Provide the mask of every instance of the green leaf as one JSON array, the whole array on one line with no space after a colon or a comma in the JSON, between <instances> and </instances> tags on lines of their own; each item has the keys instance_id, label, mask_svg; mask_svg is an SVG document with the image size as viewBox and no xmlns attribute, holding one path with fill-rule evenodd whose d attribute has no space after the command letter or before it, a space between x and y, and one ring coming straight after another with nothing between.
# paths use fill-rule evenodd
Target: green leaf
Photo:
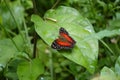
<instances>
[{"instance_id":1,"label":"green leaf","mask_svg":"<svg viewBox=\"0 0 120 80\"><path fill-rule=\"evenodd\" d=\"M16 47L15 46L11 40L9 39L2 39L4 40L0 40L0 66L1 64L4 68L5 67L9 60L14 57L14 56L17 51Z\"/></svg>"},{"instance_id":2,"label":"green leaf","mask_svg":"<svg viewBox=\"0 0 120 80\"><path fill-rule=\"evenodd\" d=\"M76 10L73 8L62 6L56 9L57 10L52 9L46 12L45 17L44 15L45 22L43 19L36 15L32 15L32 21L33 21L35 25L35 29L39 36L50 46L53 41L57 38L58 38L59 34L59 29L60 27L64 27L69 33L72 38L77 42L75 46L72 50L73 51L58 51L58 53L60 53L67 58L76 63L85 67L89 72L93 73L95 69L97 60L98 50L98 41L95 39L88 40L84 40L85 37L93 33L94 33L93 27L92 26L86 18L82 17L80 13Z\"/></svg>"},{"instance_id":3,"label":"green leaf","mask_svg":"<svg viewBox=\"0 0 120 80\"><path fill-rule=\"evenodd\" d=\"M71 72L74 76L78 74L77 72L79 72L77 70L77 66L73 63L72 62L69 66ZM79 68L80 68L80 67L79 66Z\"/></svg>"},{"instance_id":4,"label":"green leaf","mask_svg":"<svg viewBox=\"0 0 120 80\"><path fill-rule=\"evenodd\" d=\"M19 65L17 69L17 73L19 78L19 80L35 80L40 76L38 75L43 74L44 70L44 69L43 65L39 59L33 59L35 60L30 60L32 61L28 62L29 61L23 62L20 64Z\"/></svg>"},{"instance_id":5,"label":"green leaf","mask_svg":"<svg viewBox=\"0 0 120 80\"><path fill-rule=\"evenodd\" d=\"M18 77L16 72L17 70L17 66L20 62L20 60L18 59L14 59L16 58L12 59L11 59L7 65L7 66L4 70L4 76L8 78L9 79L14 80L18 80ZM21 60L21 61L22 61L23 60Z\"/></svg>"},{"instance_id":6,"label":"green leaf","mask_svg":"<svg viewBox=\"0 0 120 80\"><path fill-rule=\"evenodd\" d=\"M103 30L97 33L87 36L86 40L88 40L94 38L99 40L105 37L110 37L118 35L120 35L120 29L115 29L113 30Z\"/></svg>"},{"instance_id":7,"label":"green leaf","mask_svg":"<svg viewBox=\"0 0 120 80\"><path fill-rule=\"evenodd\" d=\"M16 35L13 39L15 43L19 49L19 50L23 51L25 48L25 41L24 41L22 36L20 35Z\"/></svg>"},{"instance_id":8,"label":"green leaf","mask_svg":"<svg viewBox=\"0 0 120 80\"><path fill-rule=\"evenodd\" d=\"M16 28L17 25L19 26L22 26L22 22L24 18L24 9L20 3L20 0L15 0L17 1L8 2L6 1L14 17L17 23L17 24L16 26L16 24L12 16L12 15L11 15L9 10L4 2L5 1L1 2L0 7L0 14L2 18L3 27L4 26L7 28L12 29Z\"/></svg>"},{"instance_id":9,"label":"green leaf","mask_svg":"<svg viewBox=\"0 0 120 80\"><path fill-rule=\"evenodd\" d=\"M23 52L22 51L26 52L25 55L27 53L31 58L32 54L32 45L30 43L30 38L31 37L27 38L29 36L26 37L24 33L20 34L19 34L14 37L13 40L14 41L16 45L19 50L19 51Z\"/></svg>"},{"instance_id":10,"label":"green leaf","mask_svg":"<svg viewBox=\"0 0 120 80\"><path fill-rule=\"evenodd\" d=\"M37 43L37 52L39 59L43 62L44 62L45 65L49 60L49 55L48 57L49 51L46 44L41 40L38 40ZM47 51L46 52L46 50L47 50Z\"/></svg>"},{"instance_id":11,"label":"green leaf","mask_svg":"<svg viewBox=\"0 0 120 80\"><path fill-rule=\"evenodd\" d=\"M116 78L116 74L110 69L106 67L105 67L101 70L100 79L101 80L118 80Z\"/></svg>"},{"instance_id":12,"label":"green leaf","mask_svg":"<svg viewBox=\"0 0 120 80\"><path fill-rule=\"evenodd\" d=\"M115 64L115 71L118 77L120 78L120 56L119 56Z\"/></svg>"}]
</instances>

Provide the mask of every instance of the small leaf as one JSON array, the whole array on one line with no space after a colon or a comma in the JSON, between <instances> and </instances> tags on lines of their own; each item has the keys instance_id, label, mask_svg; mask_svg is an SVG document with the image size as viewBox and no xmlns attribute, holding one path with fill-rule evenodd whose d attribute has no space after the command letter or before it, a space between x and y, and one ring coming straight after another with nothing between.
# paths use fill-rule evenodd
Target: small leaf
<instances>
[{"instance_id":1,"label":"small leaf","mask_svg":"<svg viewBox=\"0 0 120 80\"><path fill-rule=\"evenodd\" d=\"M38 40L37 43L37 50L38 58L43 62L44 62L45 65L49 60L49 55L48 57L49 52L49 49L48 49L46 44L41 40Z\"/></svg>"},{"instance_id":2,"label":"small leaf","mask_svg":"<svg viewBox=\"0 0 120 80\"><path fill-rule=\"evenodd\" d=\"M115 71L118 77L119 75L120 77L120 56L119 56L116 62L115 67Z\"/></svg>"},{"instance_id":3,"label":"small leaf","mask_svg":"<svg viewBox=\"0 0 120 80\"><path fill-rule=\"evenodd\" d=\"M4 40L0 40L0 62L1 66L5 67L9 60L14 57L14 56L17 51L16 47L15 46L11 40L9 39L2 39Z\"/></svg>"},{"instance_id":4,"label":"small leaf","mask_svg":"<svg viewBox=\"0 0 120 80\"><path fill-rule=\"evenodd\" d=\"M101 70L100 79L101 80L118 80L116 78L116 74L110 69L106 67L105 67Z\"/></svg>"},{"instance_id":5,"label":"small leaf","mask_svg":"<svg viewBox=\"0 0 120 80\"><path fill-rule=\"evenodd\" d=\"M19 50L23 51L25 49L24 45L25 47L25 43L22 36L20 35L16 35L13 39L15 43L19 49Z\"/></svg>"},{"instance_id":6,"label":"small leaf","mask_svg":"<svg viewBox=\"0 0 120 80\"><path fill-rule=\"evenodd\" d=\"M89 35L89 37L88 35L86 39L85 37L85 40L93 39L94 38L99 40L105 37L110 37L118 35L120 35L120 29L115 29L113 30L103 30L97 33Z\"/></svg>"},{"instance_id":7,"label":"small leaf","mask_svg":"<svg viewBox=\"0 0 120 80\"><path fill-rule=\"evenodd\" d=\"M44 70L44 69L43 65L39 59L33 59L35 60L30 60L32 61L28 62L29 61L23 62L20 64L19 65L17 69L17 73L19 78L19 80L35 80L40 76L38 75L43 74Z\"/></svg>"}]
</instances>

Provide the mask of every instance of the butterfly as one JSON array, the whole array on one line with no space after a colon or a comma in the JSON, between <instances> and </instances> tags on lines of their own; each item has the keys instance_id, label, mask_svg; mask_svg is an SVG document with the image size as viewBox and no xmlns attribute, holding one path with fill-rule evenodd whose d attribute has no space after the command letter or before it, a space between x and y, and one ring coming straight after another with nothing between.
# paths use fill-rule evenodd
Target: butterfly
<instances>
[{"instance_id":1,"label":"butterfly","mask_svg":"<svg viewBox=\"0 0 120 80\"><path fill-rule=\"evenodd\" d=\"M64 50L68 49L72 49L74 46L76 42L70 35L69 37L69 34L62 26L59 30L59 36L60 34L59 38L56 39L52 42L51 47L54 49L61 50L62 49L66 49Z\"/></svg>"}]
</instances>

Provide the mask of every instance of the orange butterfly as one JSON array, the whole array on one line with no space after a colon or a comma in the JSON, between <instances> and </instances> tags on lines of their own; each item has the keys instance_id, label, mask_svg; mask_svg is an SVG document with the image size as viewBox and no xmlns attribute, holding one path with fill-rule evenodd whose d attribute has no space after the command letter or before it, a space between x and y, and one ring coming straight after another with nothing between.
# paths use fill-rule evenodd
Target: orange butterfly
<instances>
[{"instance_id":1,"label":"orange butterfly","mask_svg":"<svg viewBox=\"0 0 120 80\"><path fill-rule=\"evenodd\" d=\"M61 27L59 30L59 34L60 34L59 38L53 41L51 47L54 49L60 50L63 49L72 49L74 46L76 42L73 38L69 36L69 34L65 29Z\"/></svg>"}]
</instances>

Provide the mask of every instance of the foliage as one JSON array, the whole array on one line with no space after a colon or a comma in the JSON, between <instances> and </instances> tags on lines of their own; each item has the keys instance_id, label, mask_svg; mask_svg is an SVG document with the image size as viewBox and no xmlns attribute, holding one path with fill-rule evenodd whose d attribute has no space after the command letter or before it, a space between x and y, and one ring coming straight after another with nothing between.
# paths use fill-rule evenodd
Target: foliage
<instances>
[{"instance_id":1,"label":"foliage","mask_svg":"<svg viewBox=\"0 0 120 80\"><path fill-rule=\"evenodd\" d=\"M119 38L120 32L120 0L1 0L0 3L0 80L44 80L99 80L120 80L120 71L120 36ZM59 27L64 27L68 31L70 36L73 37L76 43L74 48L70 50L55 50L50 47L52 42L59 36Z\"/></svg>"}]
</instances>

